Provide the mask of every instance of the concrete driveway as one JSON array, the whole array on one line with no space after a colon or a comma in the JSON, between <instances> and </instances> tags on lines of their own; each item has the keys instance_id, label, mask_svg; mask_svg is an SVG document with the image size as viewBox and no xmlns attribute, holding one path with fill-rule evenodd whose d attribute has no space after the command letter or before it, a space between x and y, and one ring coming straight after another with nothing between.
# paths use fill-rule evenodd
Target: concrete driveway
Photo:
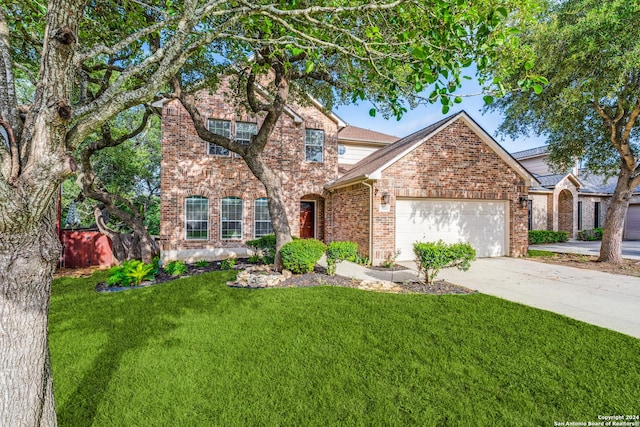
<instances>
[{"instance_id":1,"label":"concrete driveway","mask_svg":"<svg viewBox=\"0 0 640 427\"><path fill-rule=\"evenodd\" d=\"M463 272L453 269L442 270L438 277L459 285L487 294L530 306L558 313L562 315L640 338L640 278L549 264L524 259L500 257L501 258L481 258L473 262L469 271ZM415 271L394 272L393 281L400 281L415 275ZM400 262L400 264L415 270L415 264L411 262Z\"/></svg>"}]
</instances>

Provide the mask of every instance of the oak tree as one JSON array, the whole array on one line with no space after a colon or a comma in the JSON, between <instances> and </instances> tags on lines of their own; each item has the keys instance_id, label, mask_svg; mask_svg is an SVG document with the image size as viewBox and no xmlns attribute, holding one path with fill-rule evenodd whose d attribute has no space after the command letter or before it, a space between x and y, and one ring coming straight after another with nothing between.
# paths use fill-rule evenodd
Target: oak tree
<instances>
[{"instance_id":1,"label":"oak tree","mask_svg":"<svg viewBox=\"0 0 640 427\"><path fill-rule=\"evenodd\" d=\"M500 99L491 107L502 110L506 116L500 130L515 137L533 132L547 137L550 163L560 170L575 162L575 158L581 158L585 168L591 173L605 177L617 176L617 183L607 211L599 260L605 262L620 263L622 259L621 246L626 213L632 193L640 183L639 142L640 116L640 7L637 2L621 0L602 2L595 0L567 0L553 4L541 17L536 25L531 25L522 35L522 43L534 54L535 62L529 62L520 70L524 73L534 70L548 79L548 86L536 85L534 91L513 92ZM516 85L520 75L514 73L509 81Z\"/></svg>"}]
</instances>

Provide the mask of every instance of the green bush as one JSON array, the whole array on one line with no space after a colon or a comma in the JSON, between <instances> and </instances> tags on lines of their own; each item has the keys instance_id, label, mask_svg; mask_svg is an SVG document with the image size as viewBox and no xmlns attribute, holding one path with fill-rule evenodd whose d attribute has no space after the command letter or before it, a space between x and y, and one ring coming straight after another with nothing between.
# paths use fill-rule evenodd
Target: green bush
<instances>
[{"instance_id":1,"label":"green bush","mask_svg":"<svg viewBox=\"0 0 640 427\"><path fill-rule=\"evenodd\" d=\"M569 237L569 232L565 231L539 230L529 230L529 244L540 244L549 243L566 242Z\"/></svg>"},{"instance_id":2,"label":"green bush","mask_svg":"<svg viewBox=\"0 0 640 427\"><path fill-rule=\"evenodd\" d=\"M335 275L336 264L344 260L354 261L358 255L358 247L357 243L348 241L334 241L329 244L326 250L327 270L328 274L332 276Z\"/></svg>"},{"instance_id":3,"label":"green bush","mask_svg":"<svg viewBox=\"0 0 640 427\"><path fill-rule=\"evenodd\" d=\"M276 239L275 234L266 234L254 240L247 241L246 245L253 249L257 253L250 257L250 262L255 263L260 263L271 264L274 262L274 258L276 245Z\"/></svg>"},{"instance_id":4,"label":"green bush","mask_svg":"<svg viewBox=\"0 0 640 427\"><path fill-rule=\"evenodd\" d=\"M230 258L222 261L220 266L221 270L232 270L236 263L236 259L234 258Z\"/></svg>"},{"instance_id":5,"label":"green bush","mask_svg":"<svg viewBox=\"0 0 640 427\"><path fill-rule=\"evenodd\" d=\"M603 228L593 228L595 229L585 230L579 231L578 235L578 239L580 240L587 241L597 241L602 240L603 232Z\"/></svg>"},{"instance_id":6,"label":"green bush","mask_svg":"<svg viewBox=\"0 0 640 427\"><path fill-rule=\"evenodd\" d=\"M418 272L425 275L426 284L431 284L441 269L444 268L456 267L460 270L465 271L469 269L471 261L475 260L476 251L470 244L466 243L447 244L440 240L437 242L417 242L413 244L414 253L416 257L415 261L418 267Z\"/></svg>"},{"instance_id":7,"label":"green bush","mask_svg":"<svg viewBox=\"0 0 640 427\"><path fill-rule=\"evenodd\" d=\"M138 285L144 281L151 280L155 277L154 270L154 266L152 263L146 264L139 260L133 260L125 261L122 265L113 267L109 271L109 276L107 279L107 284L111 286L129 286Z\"/></svg>"},{"instance_id":8,"label":"green bush","mask_svg":"<svg viewBox=\"0 0 640 427\"><path fill-rule=\"evenodd\" d=\"M199 260L195 262L195 266L198 267L205 268L203 267L208 267L210 263L208 261L204 260Z\"/></svg>"},{"instance_id":9,"label":"green bush","mask_svg":"<svg viewBox=\"0 0 640 427\"><path fill-rule=\"evenodd\" d=\"M166 273L172 276L179 276L188 272L188 270L184 262L180 260L174 260L165 265L164 270Z\"/></svg>"},{"instance_id":10,"label":"green bush","mask_svg":"<svg viewBox=\"0 0 640 427\"><path fill-rule=\"evenodd\" d=\"M301 274L313 271L315 265L325 251L326 247L323 243L315 239L298 239L290 242L284 245L281 250L282 261L285 268L296 274Z\"/></svg>"}]
</instances>

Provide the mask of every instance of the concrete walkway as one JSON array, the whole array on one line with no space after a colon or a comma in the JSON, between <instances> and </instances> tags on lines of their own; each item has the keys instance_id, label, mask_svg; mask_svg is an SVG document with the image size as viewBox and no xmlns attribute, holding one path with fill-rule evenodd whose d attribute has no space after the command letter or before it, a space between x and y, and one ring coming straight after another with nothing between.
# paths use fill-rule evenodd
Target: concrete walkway
<instances>
[{"instance_id":1,"label":"concrete walkway","mask_svg":"<svg viewBox=\"0 0 640 427\"><path fill-rule=\"evenodd\" d=\"M501 258L481 258L473 262L469 271L463 272L453 269L442 270L438 277L459 285L490 295L526 305L550 311L592 324L640 338L640 278L549 264L524 259L500 257ZM342 262L337 265L337 274L362 280L384 280L398 282L416 279L415 263L411 262L400 262L407 270L393 272L372 270L350 262Z\"/></svg>"}]
</instances>

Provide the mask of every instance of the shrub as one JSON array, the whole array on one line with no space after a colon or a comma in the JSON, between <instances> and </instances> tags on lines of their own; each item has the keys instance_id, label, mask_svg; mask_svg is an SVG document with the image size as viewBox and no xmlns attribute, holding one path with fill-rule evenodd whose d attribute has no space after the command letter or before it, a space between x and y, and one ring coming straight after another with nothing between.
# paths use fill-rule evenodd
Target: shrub
<instances>
[{"instance_id":1,"label":"shrub","mask_svg":"<svg viewBox=\"0 0 640 427\"><path fill-rule=\"evenodd\" d=\"M109 276L107 279L107 284L111 286L127 286L138 285L146 280L152 280L155 276L153 263L146 264L139 260L133 260L125 261L122 265L113 267L109 271Z\"/></svg>"},{"instance_id":2,"label":"shrub","mask_svg":"<svg viewBox=\"0 0 640 427\"><path fill-rule=\"evenodd\" d=\"M180 260L175 260L170 262L164 267L164 271L168 274L172 276L178 276L184 274L188 272L188 270L184 262Z\"/></svg>"},{"instance_id":3,"label":"shrub","mask_svg":"<svg viewBox=\"0 0 640 427\"><path fill-rule=\"evenodd\" d=\"M236 259L234 258L230 258L222 261L220 266L221 270L232 270L236 263Z\"/></svg>"},{"instance_id":4,"label":"shrub","mask_svg":"<svg viewBox=\"0 0 640 427\"><path fill-rule=\"evenodd\" d=\"M281 250L282 261L285 268L296 274L301 274L313 271L315 265L325 251L326 247L323 243L315 239L298 239L290 242L284 245Z\"/></svg>"},{"instance_id":5,"label":"shrub","mask_svg":"<svg viewBox=\"0 0 640 427\"><path fill-rule=\"evenodd\" d=\"M369 266L371 263L369 258L365 256L360 256L362 255L357 254L354 259L353 262L357 263L357 264L365 266Z\"/></svg>"},{"instance_id":6,"label":"shrub","mask_svg":"<svg viewBox=\"0 0 640 427\"><path fill-rule=\"evenodd\" d=\"M395 265L396 260L399 255L400 255L401 251L402 250L396 250L392 255L388 255L385 260L380 264L385 268L393 268Z\"/></svg>"},{"instance_id":7,"label":"shrub","mask_svg":"<svg viewBox=\"0 0 640 427\"><path fill-rule=\"evenodd\" d=\"M561 242L566 242L569 236L569 232L565 231L539 230L529 230L529 243L532 244L554 243Z\"/></svg>"},{"instance_id":8,"label":"shrub","mask_svg":"<svg viewBox=\"0 0 640 427\"><path fill-rule=\"evenodd\" d=\"M335 275L336 264L344 260L354 261L358 254L358 247L357 243L348 241L334 241L329 244L326 250L327 270L328 274L332 276Z\"/></svg>"},{"instance_id":9,"label":"shrub","mask_svg":"<svg viewBox=\"0 0 640 427\"><path fill-rule=\"evenodd\" d=\"M208 267L210 263L208 261L204 260L199 260L195 262L195 266L198 267Z\"/></svg>"},{"instance_id":10,"label":"shrub","mask_svg":"<svg viewBox=\"0 0 640 427\"><path fill-rule=\"evenodd\" d=\"M587 241L597 241L602 240L603 230L603 228L593 228L595 229L585 230L579 231L578 235L578 239L580 240Z\"/></svg>"},{"instance_id":11,"label":"shrub","mask_svg":"<svg viewBox=\"0 0 640 427\"><path fill-rule=\"evenodd\" d=\"M465 271L469 269L471 261L475 260L476 251L470 244L466 243L447 244L440 240L437 242L416 242L413 246L416 257L416 263L418 267L418 274L423 273L427 284L431 284L441 269L444 268L456 267L460 270Z\"/></svg>"},{"instance_id":12,"label":"shrub","mask_svg":"<svg viewBox=\"0 0 640 427\"><path fill-rule=\"evenodd\" d=\"M276 239L275 234L268 234L260 237L258 239L247 241L246 245L253 249L258 254L255 254L256 258L249 258L255 261L249 261L251 262L262 262L267 264L271 264L274 262L274 258L276 245Z\"/></svg>"}]
</instances>

